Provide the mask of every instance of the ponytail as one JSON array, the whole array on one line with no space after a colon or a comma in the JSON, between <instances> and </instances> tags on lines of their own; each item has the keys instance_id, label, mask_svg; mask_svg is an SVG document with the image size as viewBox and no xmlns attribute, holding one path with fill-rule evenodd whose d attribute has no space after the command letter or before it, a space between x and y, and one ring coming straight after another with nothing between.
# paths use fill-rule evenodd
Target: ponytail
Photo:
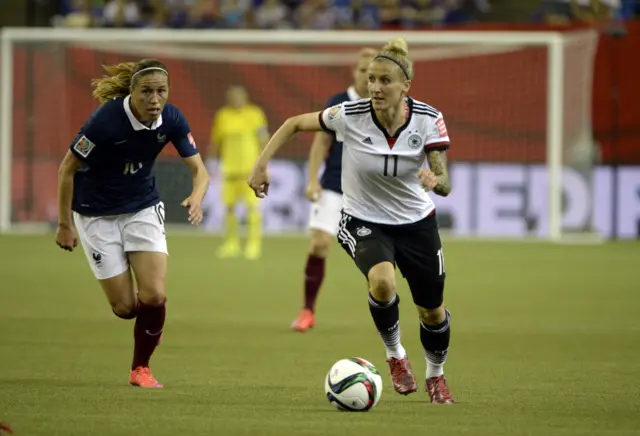
<instances>
[{"instance_id":1,"label":"ponytail","mask_svg":"<svg viewBox=\"0 0 640 436\"><path fill-rule=\"evenodd\" d=\"M103 68L108 74L101 78L92 80L91 84L94 88L93 92L93 96L102 104L114 98L127 96L130 92L131 82L137 63L133 62L128 62L109 66L103 66Z\"/></svg>"}]
</instances>

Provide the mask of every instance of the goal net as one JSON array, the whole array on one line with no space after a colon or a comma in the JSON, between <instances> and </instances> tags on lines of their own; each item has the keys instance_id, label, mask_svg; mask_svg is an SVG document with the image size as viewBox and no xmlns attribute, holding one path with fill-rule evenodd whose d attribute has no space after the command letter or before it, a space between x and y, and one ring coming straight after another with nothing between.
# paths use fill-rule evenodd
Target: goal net
<instances>
[{"instance_id":1,"label":"goal net","mask_svg":"<svg viewBox=\"0 0 640 436\"><path fill-rule=\"evenodd\" d=\"M390 38L404 36L408 41L415 74L410 95L443 111L452 140L450 155L453 192L448 198L436 198L441 226L460 236L561 238L565 234L595 231L594 198L596 148L591 133L591 87L597 36L592 30L562 33L526 32L341 32L172 31L168 30L125 31L46 29L5 29L2 34L2 51L0 197L0 230L7 231L31 224L54 224L57 218L56 197L57 168L76 132L98 103L91 96L90 80L104 74L100 66L155 56L169 67L172 88L170 102L178 106L188 119L200 151L206 155L213 115L225 102L225 92L230 85L244 85L254 103L264 109L272 133L288 116L322 109L330 95L343 91L351 84L351 72L358 50L364 46L379 48ZM262 202L265 232L300 232L306 228L310 204L304 199L307 158L312 135L302 133L283 149L271 167L272 183L268 199ZM185 223L185 216L178 204L190 191L190 175L171 146L167 147L154 167L169 223ZM218 173L214 175L206 202L206 230L215 231L221 227L223 211Z\"/></svg>"}]
</instances>

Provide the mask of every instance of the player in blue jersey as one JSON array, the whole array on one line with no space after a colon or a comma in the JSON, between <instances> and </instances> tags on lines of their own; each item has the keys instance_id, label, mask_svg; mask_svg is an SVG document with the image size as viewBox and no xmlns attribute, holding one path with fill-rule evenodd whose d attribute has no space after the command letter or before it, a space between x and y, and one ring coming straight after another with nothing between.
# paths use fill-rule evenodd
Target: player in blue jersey
<instances>
[{"instance_id":1,"label":"player in blue jersey","mask_svg":"<svg viewBox=\"0 0 640 436\"><path fill-rule=\"evenodd\" d=\"M193 180L193 191L181 204L188 209L188 221L197 226L203 219L201 204L209 183L209 178L186 120L177 107L167 104L170 88L170 79L167 67L157 60L143 60L136 63L124 63L104 68L110 75L93 81L93 94L102 104L87 120L72 143L60 166L58 184L58 203L59 213L56 243L63 249L72 251L80 240L92 270L99 282L116 316L125 319L135 319L133 360L129 380L131 385L149 388L162 386L150 373L149 360L160 340L165 320L165 283L168 253L164 225L164 205L160 199L152 169L157 156L170 141L190 169Z\"/></svg>"},{"instance_id":2,"label":"player in blue jersey","mask_svg":"<svg viewBox=\"0 0 640 436\"><path fill-rule=\"evenodd\" d=\"M295 331L304 332L315 326L315 304L325 273L325 260L336 237L343 203L341 186L342 144L336 140L336 137L325 132L317 132L312 143L309 160L308 184L306 190L306 196L312 203L309 225L311 240L305 270L304 295L304 305L297 318L290 326ZM353 72L353 85L343 92L332 96L327 103L327 109L346 101L355 101L368 96L368 82L367 67L378 52L372 48L364 48L359 53ZM318 173L324 160L325 165L322 177L318 179Z\"/></svg>"}]
</instances>

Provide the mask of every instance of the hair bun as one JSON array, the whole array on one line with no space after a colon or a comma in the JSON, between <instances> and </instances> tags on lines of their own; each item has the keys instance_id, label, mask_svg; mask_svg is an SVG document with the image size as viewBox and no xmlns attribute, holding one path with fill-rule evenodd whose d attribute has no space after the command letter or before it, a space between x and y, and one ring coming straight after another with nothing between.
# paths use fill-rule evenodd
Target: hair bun
<instances>
[{"instance_id":1,"label":"hair bun","mask_svg":"<svg viewBox=\"0 0 640 436\"><path fill-rule=\"evenodd\" d=\"M404 56L404 57L408 56L408 44L404 38L399 37L389 40L382 50L382 51L392 53L400 56Z\"/></svg>"}]
</instances>

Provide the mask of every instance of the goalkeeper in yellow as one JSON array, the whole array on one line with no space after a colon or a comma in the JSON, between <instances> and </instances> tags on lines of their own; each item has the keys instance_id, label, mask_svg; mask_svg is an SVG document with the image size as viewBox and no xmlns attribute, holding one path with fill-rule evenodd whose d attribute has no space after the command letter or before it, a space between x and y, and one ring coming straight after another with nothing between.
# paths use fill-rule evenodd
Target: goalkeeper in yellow
<instances>
[{"instance_id":1,"label":"goalkeeper in yellow","mask_svg":"<svg viewBox=\"0 0 640 436\"><path fill-rule=\"evenodd\" d=\"M262 221L258 199L246 182L255 161L269 138L267 120L261 108L249 102L246 90L241 86L231 86L227 92L227 104L215 113L211 134L210 159L219 158L222 181L221 192L224 205L226 209L225 222L225 240L218 252L219 257L227 258L239 256L241 251L238 229L238 220L235 213L236 206L243 202L247 209L247 242L244 253L247 260L260 258Z\"/></svg>"}]
</instances>

